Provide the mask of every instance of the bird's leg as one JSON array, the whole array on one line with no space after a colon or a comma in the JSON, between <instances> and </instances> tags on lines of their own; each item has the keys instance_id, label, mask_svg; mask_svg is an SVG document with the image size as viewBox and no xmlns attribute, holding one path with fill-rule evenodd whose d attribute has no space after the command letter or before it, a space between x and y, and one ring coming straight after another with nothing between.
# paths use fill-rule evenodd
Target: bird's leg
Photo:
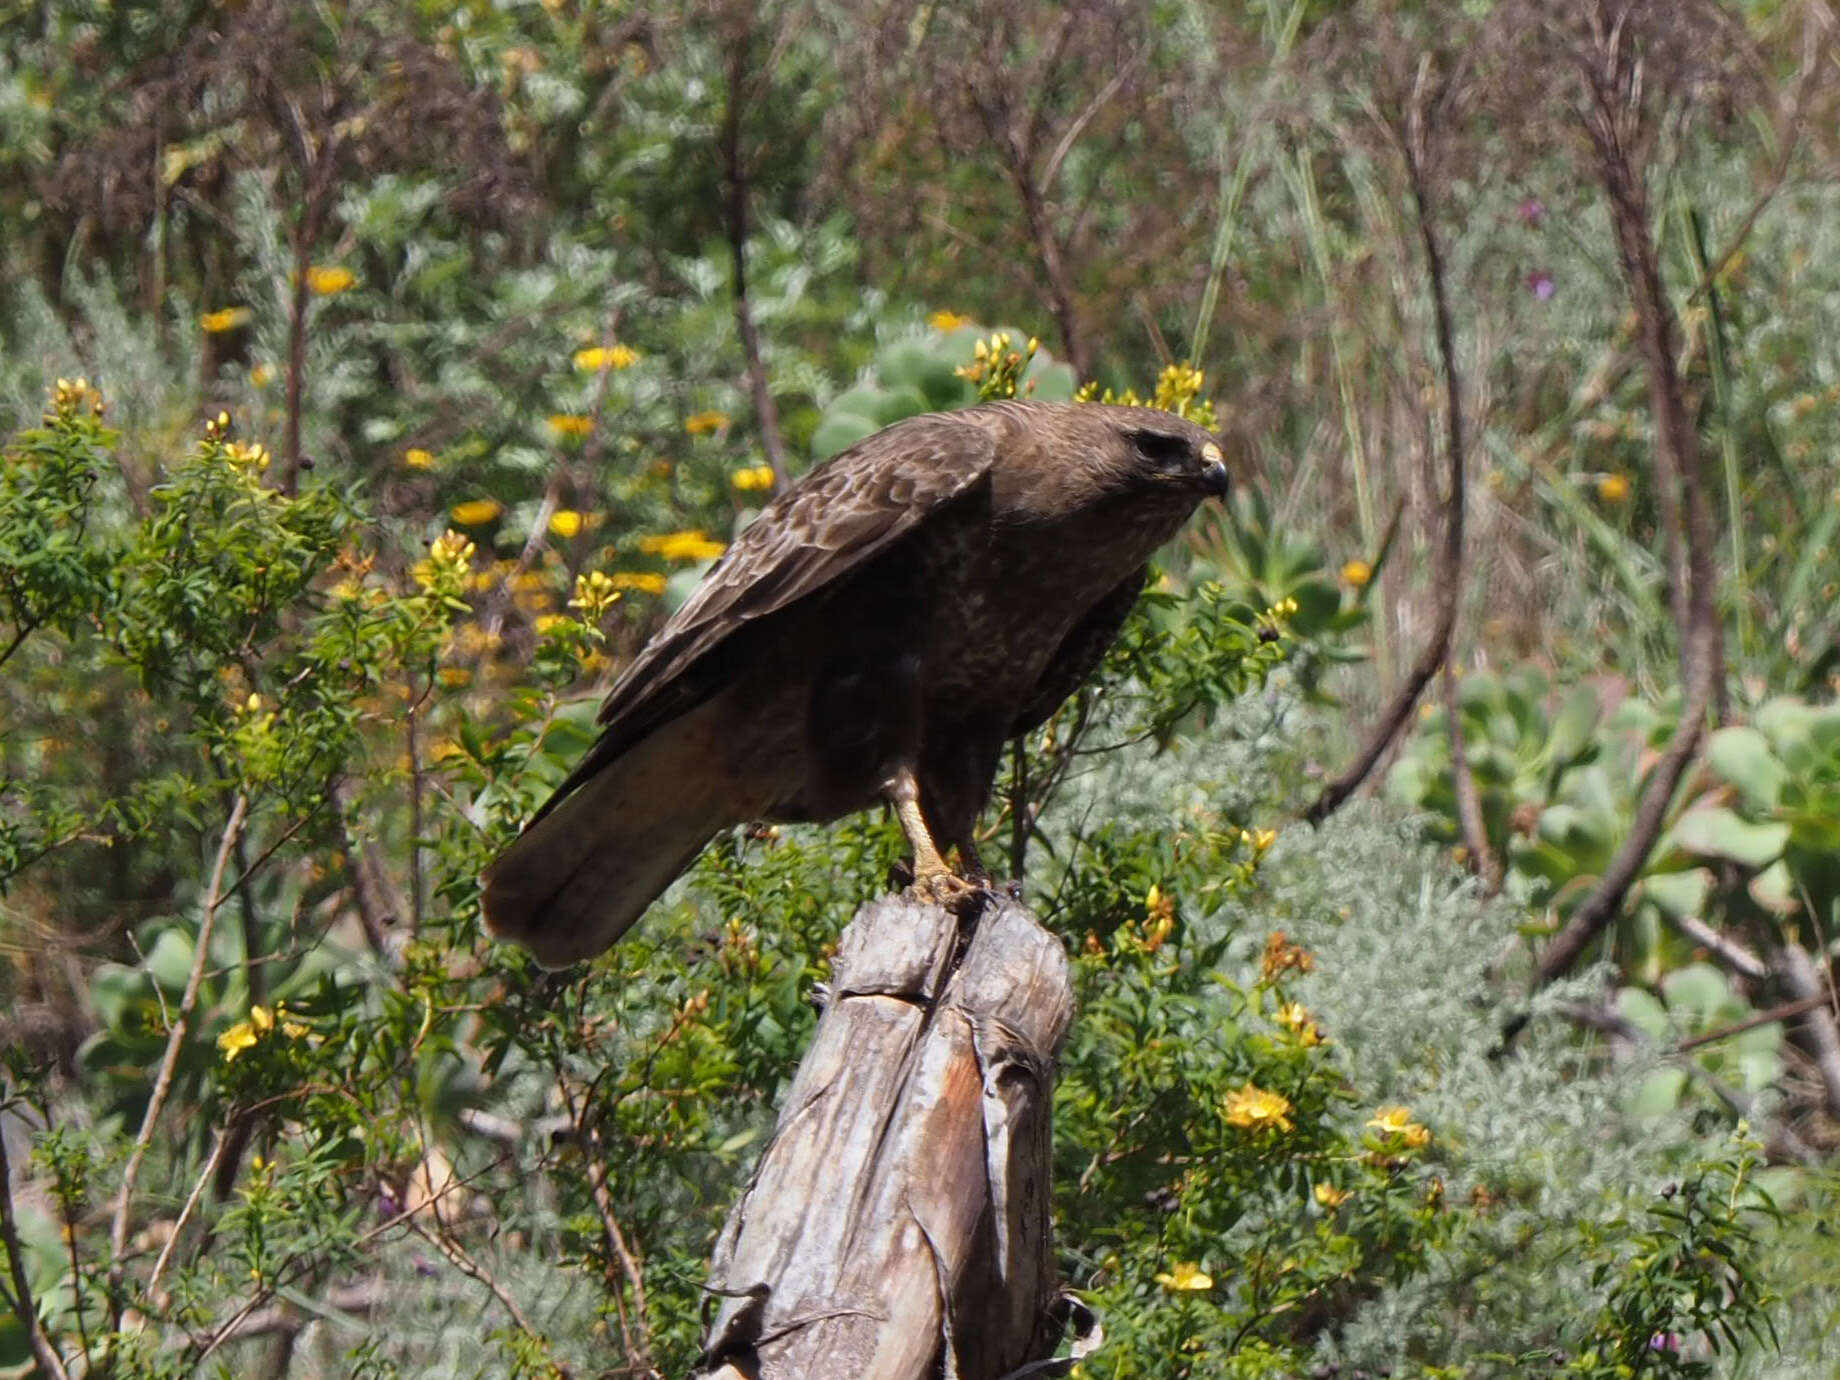
<instances>
[{"instance_id":1,"label":"bird's leg","mask_svg":"<svg viewBox=\"0 0 1840 1380\"><path fill-rule=\"evenodd\" d=\"M918 897L949 908L977 894L979 887L952 872L935 842L920 807L919 786L912 767L904 763L896 767L887 787L888 796L914 854L913 881L907 890Z\"/></svg>"}]
</instances>

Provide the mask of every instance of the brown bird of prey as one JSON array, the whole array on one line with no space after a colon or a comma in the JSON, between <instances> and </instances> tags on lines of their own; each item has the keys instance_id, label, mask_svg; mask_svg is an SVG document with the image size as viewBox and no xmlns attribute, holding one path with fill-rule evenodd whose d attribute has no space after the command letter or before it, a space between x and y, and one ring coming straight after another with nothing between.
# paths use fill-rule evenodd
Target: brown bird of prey
<instances>
[{"instance_id":1,"label":"brown bird of prey","mask_svg":"<svg viewBox=\"0 0 1840 1380\"><path fill-rule=\"evenodd\" d=\"M1205 429L1157 409L1089 404L997 402L900 421L815 467L762 510L615 684L600 711L603 735L483 878L486 926L554 968L597 954L616 940L719 830L750 821L826 821L885 802L893 807L914 854L914 890L938 901L969 891L944 858L955 846L968 873L985 879L972 839L1006 740L1037 727L1080 685L1112 642L1144 583L1146 562L1206 496L1224 494L1228 477L1219 445Z\"/></svg>"}]
</instances>

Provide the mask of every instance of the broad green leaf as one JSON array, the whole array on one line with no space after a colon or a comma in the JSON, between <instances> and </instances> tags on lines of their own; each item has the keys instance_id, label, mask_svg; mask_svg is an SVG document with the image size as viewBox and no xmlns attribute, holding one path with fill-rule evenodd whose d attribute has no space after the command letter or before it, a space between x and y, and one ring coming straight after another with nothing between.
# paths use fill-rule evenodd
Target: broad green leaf
<instances>
[{"instance_id":1,"label":"broad green leaf","mask_svg":"<svg viewBox=\"0 0 1840 1380\"><path fill-rule=\"evenodd\" d=\"M1756 727L1737 725L1718 730L1708 739L1707 756L1712 767L1722 778L1736 786L1750 809L1763 812L1775 808L1787 770L1771 750L1769 740Z\"/></svg>"},{"instance_id":2,"label":"broad green leaf","mask_svg":"<svg viewBox=\"0 0 1840 1380\"><path fill-rule=\"evenodd\" d=\"M1779 857L1790 836L1789 826L1780 823L1750 824L1728 808L1720 806L1702 806L1688 811L1680 817L1671 831L1676 845L1701 855L1724 858L1755 868L1761 868Z\"/></svg>"}]
</instances>

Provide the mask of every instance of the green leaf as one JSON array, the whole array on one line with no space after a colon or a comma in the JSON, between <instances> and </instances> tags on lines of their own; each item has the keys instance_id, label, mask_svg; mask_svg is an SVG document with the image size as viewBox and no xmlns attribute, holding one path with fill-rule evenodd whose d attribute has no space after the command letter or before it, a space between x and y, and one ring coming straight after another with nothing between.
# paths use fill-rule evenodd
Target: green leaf
<instances>
[{"instance_id":1,"label":"green leaf","mask_svg":"<svg viewBox=\"0 0 1840 1380\"><path fill-rule=\"evenodd\" d=\"M1726 978L1719 970L1706 963L1690 963L1666 975L1660 984L1670 1012L1681 1018L1681 1025L1693 1030L1708 1029L1719 1016L1730 1008L1743 1009L1732 993Z\"/></svg>"},{"instance_id":2,"label":"green leaf","mask_svg":"<svg viewBox=\"0 0 1840 1380\"><path fill-rule=\"evenodd\" d=\"M875 421L856 413L831 410L814 432L811 441L811 451L815 460L822 460L840 452L879 429Z\"/></svg>"},{"instance_id":3,"label":"green leaf","mask_svg":"<svg viewBox=\"0 0 1840 1380\"><path fill-rule=\"evenodd\" d=\"M1703 910L1714 880L1709 869L1697 867L1681 872L1654 873L1643 878L1640 884L1641 894L1672 914L1677 916L1698 914Z\"/></svg>"},{"instance_id":4,"label":"green leaf","mask_svg":"<svg viewBox=\"0 0 1840 1380\"><path fill-rule=\"evenodd\" d=\"M1749 808L1758 811L1772 810L1778 803L1782 785L1788 774L1787 770L1774 754L1765 735L1753 726L1739 725L1721 729L1711 735L1707 745L1707 757L1714 770L1724 779L1737 787Z\"/></svg>"},{"instance_id":5,"label":"green leaf","mask_svg":"<svg viewBox=\"0 0 1840 1380\"><path fill-rule=\"evenodd\" d=\"M1686 1089L1688 1075L1684 1069L1668 1067L1655 1070L1644 1079L1630 1099L1628 1109L1631 1119L1644 1122L1659 1120L1671 1114L1678 1105Z\"/></svg>"},{"instance_id":6,"label":"green leaf","mask_svg":"<svg viewBox=\"0 0 1840 1380\"><path fill-rule=\"evenodd\" d=\"M1615 1004L1619 1013L1645 1035L1656 1041L1666 1040L1672 1035L1673 1024L1664 1005L1648 991L1635 987L1624 987L1618 991Z\"/></svg>"},{"instance_id":7,"label":"green leaf","mask_svg":"<svg viewBox=\"0 0 1840 1380\"><path fill-rule=\"evenodd\" d=\"M1750 824L1728 808L1720 806L1702 806L1688 811L1677 821L1671 832L1675 844L1699 855L1724 858L1755 868L1761 868L1780 857L1790 835L1789 825L1780 823Z\"/></svg>"}]
</instances>

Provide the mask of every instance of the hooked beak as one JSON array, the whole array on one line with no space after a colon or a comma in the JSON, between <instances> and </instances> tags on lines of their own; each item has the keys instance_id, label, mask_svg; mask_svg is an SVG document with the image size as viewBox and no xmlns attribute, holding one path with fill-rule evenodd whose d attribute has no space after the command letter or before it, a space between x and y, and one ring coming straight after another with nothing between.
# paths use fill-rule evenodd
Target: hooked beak
<instances>
[{"instance_id":1,"label":"hooked beak","mask_svg":"<svg viewBox=\"0 0 1840 1380\"><path fill-rule=\"evenodd\" d=\"M1228 493L1230 485L1229 473L1220 448L1211 442L1202 447L1201 455L1204 462L1201 478L1201 485L1206 494L1216 497L1223 497Z\"/></svg>"}]
</instances>

